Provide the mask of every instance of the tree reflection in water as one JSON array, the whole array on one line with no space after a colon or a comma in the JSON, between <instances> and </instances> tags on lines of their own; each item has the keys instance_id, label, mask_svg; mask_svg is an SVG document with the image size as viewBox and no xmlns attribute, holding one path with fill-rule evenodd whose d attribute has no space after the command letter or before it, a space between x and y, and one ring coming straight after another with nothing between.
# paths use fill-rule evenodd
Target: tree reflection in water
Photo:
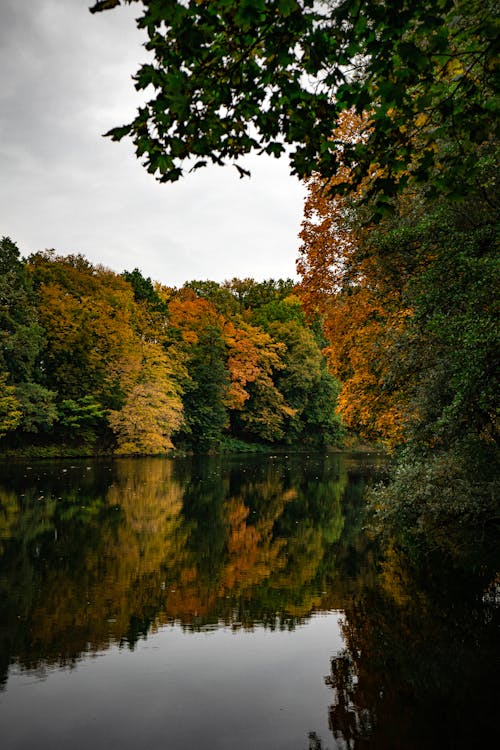
<instances>
[{"instance_id":1,"label":"tree reflection in water","mask_svg":"<svg viewBox=\"0 0 500 750\"><path fill-rule=\"evenodd\" d=\"M137 639L173 621L192 631L221 624L250 629L257 623L270 627L292 628L319 609L330 609L333 603L327 580L336 561L330 552L343 531L342 499L347 485L347 472L341 461L264 459L241 463L216 458L179 461L155 459L121 459L109 464L45 463L33 468L7 466L0 491L1 619L2 662L5 671L12 660L31 670L42 664L70 665L86 652L95 652L115 643L133 648Z\"/></svg>"},{"instance_id":2,"label":"tree reflection in water","mask_svg":"<svg viewBox=\"0 0 500 750\"><path fill-rule=\"evenodd\" d=\"M492 577L487 567L475 572L448 568L442 559L426 560L425 564L413 565L400 553L388 550L375 587L361 593L346 606L342 628L346 647L332 658L330 675L325 680L334 690L334 702L329 711L329 725L339 747L393 750L448 749L498 746L500 736L498 724L498 687L499 579Z\"/></svg>"},{"instance_id":3,"label":"tree reflection in water","mask_svg":"<svg viewBox=\"0 0 500 750\"><path fill-rule=\"evenodd\" d=\"M310 750L331 747L407 750L477 747L481 736L496 745L499 601L495 565L476 562L472 570L459 565L450 571L442 558L410 563L395 547L382 554L362 529L363 490L367 477L362 463L342 457L279 457L250 459L120 460L110 463L41 464L34 468L5 466L0 493L0 667L5 681L11 664L39 672L50 665L70 666L83 656L115 644L133 649L137 641L166 624L176 623L191 631L224 625L237 629L256 627L292 629L319 611L342 610L345 648L332 657L327 683L333 690L329 714L330 742L311 731L308 740Z\"/></svg>"}]
</instances>

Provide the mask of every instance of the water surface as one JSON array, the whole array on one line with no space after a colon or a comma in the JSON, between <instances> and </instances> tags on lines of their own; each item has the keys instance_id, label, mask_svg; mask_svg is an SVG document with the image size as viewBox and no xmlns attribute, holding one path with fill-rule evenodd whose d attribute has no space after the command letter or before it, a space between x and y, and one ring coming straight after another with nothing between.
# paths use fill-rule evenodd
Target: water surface
<instances>
[{"instance_id":1,"label":"water surface","mask_svg":"<svg viewBox=\"0 0 500 750\"><path fill-rule=\"evenodd\" d=\"M380 462L376 457L302 454L285 456L41 462L2 465L0 487L0 737L3 750L77 748L180 748L302 749L475 747L498 738L496 723L498 650L498 580L489 566L449 571L444 562L411 565L395 547L382 553L362 527L363 492Z\"/></svg>"}]
</instances>

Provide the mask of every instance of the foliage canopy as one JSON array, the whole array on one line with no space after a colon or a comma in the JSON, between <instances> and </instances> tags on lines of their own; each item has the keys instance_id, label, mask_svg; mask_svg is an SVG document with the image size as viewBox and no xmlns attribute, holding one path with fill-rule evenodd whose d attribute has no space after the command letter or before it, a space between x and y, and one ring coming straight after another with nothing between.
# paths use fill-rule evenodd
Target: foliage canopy
<instances>
[{"instance_id":1,"label":"foliage canopy","mask_svg":"<svg viewBox=\"0 0 500 750\"><path fill-rule=\"evenodd\" d=\"M0 281L0 449L41 450L114 451L120 454L164 454L175 447L197 451L214 451L221 443L247 445L244 441L265 443L305 441L312 445L337 442L340 436L339 422L334 413L338 387L328 372L319 345L305 320L290 281L233 280L224 283L193 281L178 289L163 287L142 276L138 268L120 275L100 266L94 266L81 255L62 257L50 251L35 254L23 261L15 244L6 237L0 243L0 267L4 273Z\"/></svg>"},{"instance_id":2,"label":"foliage canopy","mask_svg":"<svg viewBox=\"0 0 500 750\"><path fill-rule=\"evenodd\" d=\"M358 184L370 175L370 191L382 202L406 185L409 175L428 184L429 191L460 193L463 177L476 170L475 147L498 131L498 101L495 96L499 31L498 5L489 0L178 0L124 0L142 5L137 25L147 32L151 61L142 65L134 77L136 88L147 92L148 99L131 123L108 131L114 141L130 135L147 169L162 181L176 181L186 165L193 170L211 163L234 162L241 175L246 173L236 160L252 151L278 156L289 151L292 171L302 178L316 171L328 178L338 173L339 157L353 169L352 177ZM343 112L351 110L368 114L361 138L355 143L338 142L332 135ZM119 0L95 2L91 13L119 6ZM437 148L444 138L449 143L446 152Z\"/></svg>"}]
</instances>

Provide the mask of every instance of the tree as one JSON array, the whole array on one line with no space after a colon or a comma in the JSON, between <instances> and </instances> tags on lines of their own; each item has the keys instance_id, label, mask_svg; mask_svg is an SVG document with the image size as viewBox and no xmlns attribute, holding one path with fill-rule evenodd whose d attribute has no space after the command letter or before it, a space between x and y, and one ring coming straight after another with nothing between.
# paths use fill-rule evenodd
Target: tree
<instances>
[{"instance_id":1,"label":"tree","mask_svg":"<svg viewBox=\"0 0 500 750\"><path fill-rule=\"evenodd\" d=\"M327 373L325 361L311 330L292 319L287 322L281 322L279 315L276 320L269 323L268 328L274 339L284 344L286 349L282 357L283 367L276 375L276 385L293 411L289 418L286 430L286 442L295 443L303 440L322 445L334 443L340 436L339 418L335 413L339 388L333 377Z\"/></svg>"},{"instance_id":2,"label":"tree","mask_svg":"<svg viewBox=\"0 0 500 750\"><path fill-rule=\"evenodd\" d=\"M16 397L14 386L7 384L7 379L6 374L0 371L0 438L4 436L9 430L15 429L21 420L22 414L19 402Z\"/></svg>"},{"instance_id":3,"label":"tree","mask_svg":"<svg viewBox=\"0 0 500 750\"><path fill-rule=\"evenodd\" d=\"M21 430L29 433L48 432L53 425L58 419L57 409L55 403L55 393L35 382L24 382L18 384L15 389L16 396L19 402L22 412L22 418L20 424Z\"/></svg>"},{"instance_id":4,"label":"tree","mask_svg":"<svg viewBox=\"0 0 500 750\"><path fill-rule=\"evenodd\" d=\"M365 209L360 204L361 187L349 194L338 194L339 185L351 179L352 171L343 162L338 176L327 180L316 174L308 182L308 193L300 236L302 240L297 268L302 277L298 291L308 317L319 316L327 342L324 351L331 372L342 385L338 401L338 410L345 424L351 429L370 439L382 437L392 444L402 440L406 411L398 390L384 387L392 361L390 346L410 314L402 291L411 266L416 264L411 252L405 253L401 246L393 253L379 252L380 246L373 239L375 226L365 223ZM340 142L356 142L361 137L363 119L353 113L345 113L334 137ZM384 228L379 228L380 238L384 235Z\"/></svg>"},{"instance_id":5,"label":"tree","mask_svg":"<svg viewBox=\"0 0 500 750\"><path fill-rule=\"evenodd\" d=\"M230 317L238 312L240 307L239 302L225 283L222 285L216 282L207 280L193 280L184 284L184 289L190 289L195 293L197 297L208 300L215 308L218 312L226 317Z\"/></svg>"},{"instance_id":6,"label":"tree","mask_svg":"<svg viewBox=\"0 0 500 750\"><path fill-rule=\"evenodd\" d=\"M132 122L107 133L115 140L130 136L147 169L162 181L178 180L186 163L191 169L233 161L241 175L246 173L236 159L254 150L277 156L290 149L292 172L304 178L316 171L328 178L338 173L339 145L332 136L341 112L352 109L370 113L360 143L341 146L344 161L353 167L356 183L373 174L369 188L383 202L408 183L408 175L427 183L430 191L456 193L463 189L463 178L476 173L477 147L498 131L495 74L499 35L497 9L492 0L387 0L341 0L335 2L308 0L176 0L141 0L142 12L137 25L146 30L153 60L141 66L135 77L136 89L153 91ZM120 3L107 0L95 3L90 12L106 10ZM436 151L443 138L450 144L445 153Z\"/></svg>"},{"instance_id":7,"label":"tree","mask_svg":"<svg viewBox=\"0 0 500 750\"><path fill-rule=\"evenodd\" d=\"M27 381L33 379L39 353L43 340L43 330L38 324L33 291L24 261L21 259L19 249L8 237L3 237L0 243L0 365L9 371L12 382Z\"/></svg>"},{"instance_id":8,"label":"tree","mask_svg":"<svg viewBox=\"0 0 500 750\"><path fill-rule=\"evenodd\" d=\"M79 440L85 443L91 443L98 431L105 421L106 417L106 412L102 405L90 394L88 394L76 399L63 399L58 405L58 425L59 431L65 439L74 437L76 434Z\"/></svg>"},{"instance_id":9,"label":"tree","mask_svg":"<svg viewBox=\"0 0 500 750\"><path fill-rule=\"evenodd\" d=\"M139 303L146 303L154 310L165 312L166 306L162 301L150 277L145 278L137 267L132 272L124 271L121 275L133 288L135 301Z\"/></svg>"},{"instance_id":10,"label":"tree","mask_svg":"<svg viewBox=\"0 0 500 750\"><path fill-rule=\"evenodd\" d=\"M179 429L183 422L183 407L178 386L173 377L172 370L167 355L160 346L146 342L142 347L142 362L137 381L128 392L123 407L118 411L110 411L109 422L117 438L118 445L117 452L123 454L139 454L152 455L165 453L173 447L172 436Z\"/></svg>"},{"instance_id":11,"label":"tree","mask_svg":"<svg viewBox=\"0 0 500 750\"><path fill-rule=\"evenodd\" d=\"M295 416L295 411L285 400L284 396L278 389L269 374L262 373L248 386L249 398L243 409L239 412L234 420L234 428L246 438L255 439L270 443L279 442L285 437L288 418Z\"/></svg>"},{"instance_id":12,"label":"tree","mask_svg":"<svg viewBox=\"0 0 500 750\"><path fill-rule=\"evenodd\" d=\"M338 406L346 424L371 438L381 436L394 444L415 437L428 445L445 444L472 431L477 436L496 435L496 370L495 281L498 277L495 200L497 191L494 178L483 173L483 189L470 192L469 198L452 202L443 198L430 204L422 191L400 196L393 213L375 226L362 226L363 212L359 205L345 197L328 198L318 177L310 182L302 233L302 256L298 265L304 278L300 290L307 311L321 315L328 344L325 349L331 370L343 384Z\"/></svg>"},{"instance_id":13,"label":"tree","mask_svg":"<svg viewBox=\"0 0 500 750\"><path fill-rule=\"evenodd\" d=\"M242 279L234 278L230 281L224 282L223 287L231 292L232 295L238 300L240 307L245 310L249 309L253 311L267 304L282 300L291 294L295 285L291 279L269 279L261 282L257 282L252 278L248 278Z\"/></svg>"},{"instance_id":14,"label":"tree","mask_svg":"<svg viewBox=\"0 0 500 750\"><path fill-rule=\"evenodd\" d=\"M239 320L236 326L226 326L226 337L229 347L228 363L231 379L227 400L228 405L231 409L231 425L233 430L245 437L272 442L281 440L285 434L287 419L295 414L276 384L276 373L284 368L282 357L286 349L282 342L277 341L261 328Z\"/></svg>"},{"instance_id":15,"label":"tree","mask_svg":"<svg viewBox=\"0 0 500 750\"><path fill-rule=\"evenodd\" d=\"M232 409L241 410L250 397L247 386L260 378L272 376L273 372L282 368L281 354L284 350L284 346L274 341L270 335L260 328L251 325L243 321L235 321L235 323L230 322L225 327L224 334L228 349L228 365L231 381L227 395L227 404Z\"/></svg>"},{"instance_id":16,"label":"tree","mask_svg":"<svg viewBox=\"0 0 500 750\"><path fill-rule=\"evenodd\" d=\"M308 314L318 314L323 319L329 364L343 385L338 404L346 423L371 437L382 435L394 443L414 437L429 444L449 442L451 438L471 431L492 436L495 432L495 354L497 346L494 323L497 235L498 180L490 145L484 145L475 172L466 185L468 195L457 201L444 196L430 200L428 186L409 185L393 203L393 212L376 224L366 222L370 214L360 200L363 185L347 194L338 194L339 183L351 180L352 169L342 162L340 174L328 180L317 174L310 180L301 235L303 242L297 267L302 276L300 295ZM347 112L335 136L337 141L358 141L362 134L362 118Z\"/></svg>"},{"instance_id":17,"label":"tree","mask_svg":"<svg viewBox=\"0 0 500 750\"><path fill-rule=\"evenodd\" d=\"M178 334L179 340L178 347L183 356L188 375L182 380L184 415L184 425L179 435L180 439L186 441L192 449L204 451L212 450L218 446L228 419L225 403L228 383L228 375L226 366L227 350L223 335L223 331L225 320L208 300L197 298L192 290L187 288L180 291L170 302L169 308L171 335Z\"/></svg>"},{"instance_id":18,"label":"tree","mask_svg":"<svg viewBox=\"0 0 500 750\"><path fill-rule=\"evenodd\" d=\"M434 544L447 552L457 529L467 528L470 539L485 538L497 528L494 476L498 465L498 327L495 321L498 307L498 176L490 149L485 149L467 186L468 196L452 200L446 195L430 200L426 187L410 186L393 202L393 211L375 224L366 223L367 211L355 195L329 195L320 176L311 179L302 234L303 244L299 266L303 276L301 291L307 311L321 316L328 344L326 350L330 368L342 383L338 409L346 423L366 437L380 437L400 449L387 486L372 494L378 529L408 545Z\"/></svg>"},{"instance_id":19,"label":"tree","mask_svg":"<svg viewBox=\"0 0 500 750\"><path fill-rule=\"evenodd\" d=\"M44 351L45 385L58 393L60 399L78 399L89 394L105 408L115 408L121 404L129 383L140 366L140 359L135 347L137 334L133 326L133 318L136 308L132 287L122 278L104 267L95 267L81 256L61 257L49 252L36 254L29 259L29 270L32 275L38 298L37 309L40 321L47 333Z\"/></svg>"},{"instance_id":20,"label":"tree","mask_svg":"<svg viewBox=\"0 0 500 750\"><path fill-rule=\"evenodd\" d=\"M57 414L54 403L55 393L47 388L40 382L43 378L41 356L45 340L45 331L39 323L34 292L25 261L21 257L18 247L8 238L4 237L0 242L0 369L4 369L8 374L8 380L15 388L15 397L22 416L19 420L10 422L10 430L17 426L24 432L35 433L49 429L57 418Z\"/></svg>"}]
</instances>

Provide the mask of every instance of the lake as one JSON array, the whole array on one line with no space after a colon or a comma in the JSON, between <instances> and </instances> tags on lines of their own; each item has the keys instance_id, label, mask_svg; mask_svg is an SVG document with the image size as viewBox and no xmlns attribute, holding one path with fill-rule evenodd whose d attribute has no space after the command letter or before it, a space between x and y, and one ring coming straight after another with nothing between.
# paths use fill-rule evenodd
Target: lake
<instances>
[{"instance_id":1,"label":"lake","mask_svg":"<svg viewBox=\"0 0 500 750\"><path fill-rule=\"evenodd\" d=\"M447 561L439 551L423 560L407 559L395 544L382 551L365 526L363 493L382 467L382 458L368 455L302 453L258 456L11 462L0 465L0 745L3 750L165 749L172 750L341 750L353 748L395 750L492 747L499 741L498 708L500 578L490 563L463 566Z\"/></svg>"}]
</instances>

